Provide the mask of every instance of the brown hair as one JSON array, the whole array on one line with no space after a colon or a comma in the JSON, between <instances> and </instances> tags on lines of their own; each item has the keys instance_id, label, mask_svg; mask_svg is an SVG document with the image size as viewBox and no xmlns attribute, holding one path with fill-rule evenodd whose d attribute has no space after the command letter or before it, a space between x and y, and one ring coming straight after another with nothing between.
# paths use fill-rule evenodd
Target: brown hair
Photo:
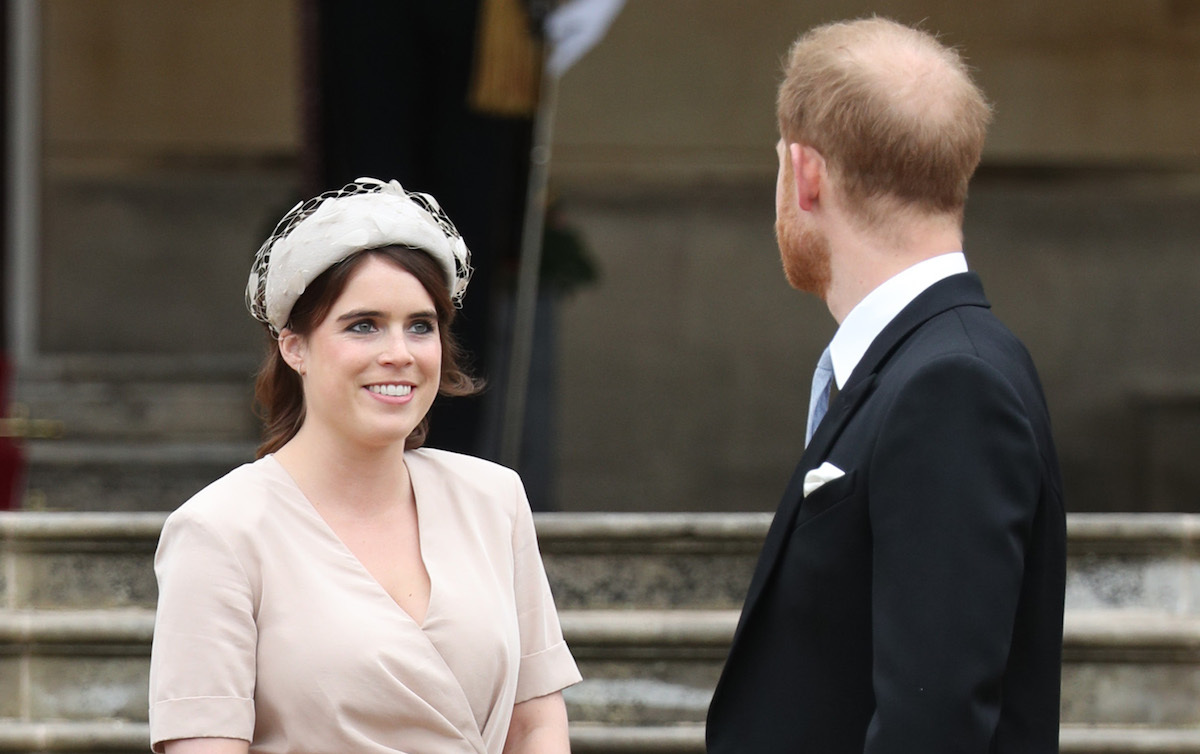
<instances>
[{"instance_id":1,"label":"brown hair","mask_svg":"<svg viewBox=\"0 0 1200 754\"><path fill-rule=\"evenodd\" d=\"M776 107L780 132L786 142L801 142L819 151L848 198L850 211L873 227L883 220L879 206L888 200L928 213L963 215L969 180L980 160L991 110L961 56L926 32L878 17L818 26L800 37L790 49Z\"/></svg>"},{"instance_id":2,"label":"brown hair","mask_svg":"<svg viewBox=\"0 0 1200 754\"><path fill-rule=\"evenodd\" d=\"M483 384L464 370L465 356L450 332L455 313L445 278L445 271L423 250L399 246L388 246L357 252L334 264L315 279L297 300L290 313L287 329L305 338L322 323L345 288L353 272L369 257L379 257L412 274L422 285L433 301L437 317L442 356L439 395L462 396L478 393ZM259 458L276 451L294 437L302 425L305 417L303 386L300 377L282 358L276 338L268 331L267 355L256 377L255 396L258 412L264 423L263 440L256 451ZM429 423L426 415L406 439L405 449L421 447L428 433Z\"/></svg>"}]
</instances>

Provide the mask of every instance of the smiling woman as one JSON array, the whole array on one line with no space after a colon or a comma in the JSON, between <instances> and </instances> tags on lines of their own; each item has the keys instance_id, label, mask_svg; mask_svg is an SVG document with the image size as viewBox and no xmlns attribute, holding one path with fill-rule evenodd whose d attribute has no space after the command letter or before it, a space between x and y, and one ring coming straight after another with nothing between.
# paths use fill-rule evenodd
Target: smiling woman
<instances>
[{"instance_id":1,"label":"smiling woman","mask_svg":"<svg viewBox=\"0 0 1200 754\"><path fill-rule=\"evenodd\" d=\"M468 248L431 196L407 192L397 184L365 180L302 204L287 215L259 252L246 292L251 311L273 336L256 388L266 424L259 460L234 470L193 497L168 518L155 560L160 594L151 665L150 718L154 750L168 754L228 752L457 752L476 754L569 751L566 714L560 691L581 678L561 632L538 550L529 506L516 473L480 459L421 447L428 428L426 416L437 395L463 395L479 388L463 370L450 325L470 273Z\"/></svg>"},{"instance_id":2,"label":"smiling woman","mask_svg":"<svg viewBox=\"0 0 1200 754\"><path fill-rule=\"evenodd\" d=\"M350 331L377 328L382 311L350 305L353 298L342 297L352 277L366 279L360 287L384 285L375 274L360 276L356 273L365 262L373 262L385 274L403 272L413 281L405 290L419 288L425 299L424 317L410 324L415 329L432 328L440 347L440 380L433 381L439 394L453 396L468 395L478 390L478 383L461 368L463 356L450 330L456 311L447 290L443 271L426 252L405 247L387 246L358 252L335 264L316 278L296 301L276 347L274 338L269 345L267 358L258 378L256 393L267 428L259 456L276 451L295 435L305 418L306 410L299 366L303 362L289 363L284 352L302 344L328 320L327 328L343 327ZM427 403L419 422L404 441L409 449L421 446L428 432ZM336 300L343 311L331 316Z\"/></svg>"}]
</instances>

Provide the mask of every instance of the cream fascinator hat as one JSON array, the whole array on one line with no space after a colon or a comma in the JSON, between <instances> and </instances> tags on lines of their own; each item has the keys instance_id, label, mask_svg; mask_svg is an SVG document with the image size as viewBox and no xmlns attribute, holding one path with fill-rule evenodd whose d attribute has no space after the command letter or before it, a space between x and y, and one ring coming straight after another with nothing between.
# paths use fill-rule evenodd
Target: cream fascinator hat
<instances>
[{"instance_id":1,"label":"cream fascinator hat","mask_svg":"<svg viewBox=\"0 0 1200 754\"><path fill-rule=\"evenodd\" d=\"M310 283L324 271L358 251L392 245L412 247L425 251L443 268L452 300L459 304L471 276L470 253L464 241L436 200L428 194L407 191L396 181L385 182L370 178L361 178L339 190L327 192L296 205L283 217L270 237L257 252L246 289L246 301L251 314L278 334L287 324L294 304Z\"/></svg>"}]
</instances>

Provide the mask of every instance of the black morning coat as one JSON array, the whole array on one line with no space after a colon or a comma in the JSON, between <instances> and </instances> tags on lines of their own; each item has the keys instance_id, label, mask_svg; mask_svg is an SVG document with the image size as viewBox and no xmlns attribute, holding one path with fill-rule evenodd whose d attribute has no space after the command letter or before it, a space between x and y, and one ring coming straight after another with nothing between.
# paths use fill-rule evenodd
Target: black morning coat
<instances>
[{"instance_id":1,"label":"black morning coat","mask_svg":"<svg viewBox=\"0 0 1200 754\"><path fill-rule=\"evenodd\" d=\"M767 535L725 668L707 714L708 754L1041 754L1058 751L1066 534L1061 480L1042 389L1028 351L991 312L978 277L966 272L937 282L912 301L876 338L837 396L801 458ZM846 473L803 498L805 473L828 461Z\"/></svg>"}]
</instances>

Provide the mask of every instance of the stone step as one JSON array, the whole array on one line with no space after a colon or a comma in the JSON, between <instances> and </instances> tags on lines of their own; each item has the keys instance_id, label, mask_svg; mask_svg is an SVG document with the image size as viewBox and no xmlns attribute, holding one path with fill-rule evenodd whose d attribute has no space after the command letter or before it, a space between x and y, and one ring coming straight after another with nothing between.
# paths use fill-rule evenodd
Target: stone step
<instances>
[{"instance_id":1,"label":"stone step","mask_svg":"<svg viewBox=\"0 0 1200 754\"><path fill-rule=\"evenodd\" d=\"M1200 514L1073 514L1068 517L1068 562L1066 604L1069 609L1161 610L1184 614L1200 615Z\"/></svg>"},{"instance_id":2,"label":"stone step","mask_svg":"<svg viewBox=\"0 0 1200 754\"><path fill-rule=\"evenodd\" d=\"M606 726L587 723L571 724L571 749L576 754L701 754L705 751L703 725L698 723L661 726ZM1200 728L1161 728L1063 725L1060 735L1060 750L1062 754L1200 754Z\"/></svg>"},{"instance_id":3,"label":"stone step","mask_svg":"<svg viewBox=\"0 0 1200 754\"><path fill-rule=\"evenodd\" d=\"M562 610L562 628L586 680L565 692L573 720L625 725L652 725L702 721L739 617L736 610L584 610ZM0 610L0 679L24 692L0 703L0 717L16 717L21 709L32 719L145 719L145 693L154 616L150 607L101 610ZM1200 726L1200 617L1159 614L1071 613L1065 619L1062 721L1069 724Z\"/></svg>"},{"instance_id":4,"label":"stone step","mask_svg":"<svg viewBox=\"0 0 1200 754\"><path fill-rule=\"evenodd\" d=\"M117 440L104 444L85 441L62 440L31 443L27 451L27 506L46 511L63 512L103 511L108 512L166 511L174 508L230 469L254 458L255 443L250 441L134 442Z\"/></svg>"},{"instance_id":5,"label":"stone step","mask_svg":"<svg viewBox=\"0 0 1200 754\"><path fill-rule=\"evenodd\" d=\"M557 604L562 608L607 608L636 606L640 608L740 608L772 516L761 513L699 514L535 513L539 544Z\"/></svg>"},{"instance_id":6,"label":"stone step","mask_svg":"<svg viewBox=\"0 0 1200 754\"><path fill-rule=\"evenodd\" d=\"M30 419L54 422L64 441L88 441L103 447L113 442L152 442L253 441L258 435L260 423L253 413L253 366L246 358L239 358L228 364L205 364L205 368L232 373L225 377L219 375L197 382L191 369L185 375L153 376L154 367L147 366L139 371L152 373L108 379L51 375L23 374L14 387L15 401Z\"/></svg>"},{"instance_id":7,"label":"stone step","mask_svg":"<svg viewBox=\"0 0 1200 754\"><path fill-rule=\"evenodd\" d=\"M538 513L535 518L547 572L560 608L644 608L734 609L739 608L770 520L770 514L610 514ZM11 573L9 585L0 574L0 604L18 608L154 605L155 590L151 559L165 513L66 513L0 512L0 573ZM1069 543L1067 605L1070 610L1129 610L1200 616L1200 514L1075 514L1068 518ZM161 454L186 464L188 448L164 445ZM228 453L249 453L248 447L229 446Z\"/></svg>"},{"instance_id":8,"label":"stone step","mask_svg":"<svg viewBox=\"0 0 1200 754\"><path fill-rule=\"evenodd\" d=\"M22 611L0 610L0 688L15 689L19 692L0 696L0 718L16 718L29 722L64 720L82 721L107 720L146 721L149 650L153 629L153 611L145 608L81 611Z\"/></svg>"},{"instance_id":9,"label":"stone step","mask_svg":"<svg viewBox=\"0 0 1200 754\"><path fill-rule=\"evenodd\" d=\"M626 731L595 745L636 752L646 735L650 751L674 751L679 723L701 723L737 620L739 604L770 517L764 514L537 514L536 522L548 573L559 602L564 630L587 680L566 692L573 721ZM101 719L144 720L147 660L156 594L151 559L164 513L0 513L0 688L20 688L21 694L0 697L0 718L22 718L28 725L57 718L87 723ZM1109 516L1071 516L1062 719L1066 725L1146 726L1147 751L1170 751L1166 743L1200 725L1200 548L1196 516ZM1094 738L1083 728L1071 728L1092 751L1126 751L1098 748L1123 738Z\"/></svg>"},{"instance_id":10,"label":"stone step","mask_svg":"<svg viewBox=\"0 0 1200 754\"><path fill-rule=\"evenodd\" d=\"M1200 615L1180 615L1164 613L1124 611L1087 611L1069 610L1065 616L1061 719L1065 723L1119 725L1200 726L1200 628Z\"/></svg>"},{"instance_id":11,"label":"stone step","mask_svg":"<svg viewBox=\"0 0 1200 754\"><path fill-rule=\"evenodd\" d=\"M0 719L0 751L30 754L45 752L107 752L126 754L144 754L150 744L147 724L118 721L27 723ZM698 723L657 726L613 726L590 723L571 723L571 750L577 754L702 754L704 750L704 726ZM1163 728L1063 725L1060 735L1060 751L1064 754L1200 754L1200 728Z\"/></svg>"},{"instance_id":12,"label":"stone step","mask_svg":"<svg viewBox=\"0 0 1200 754\"><path fill-rule=\"evenodd\" d=\"M53 359L37 368L23 370L14 388L14 414L27 417L38 431L25 443L28 466L25 508L62 511L169 511L230 468L252 457L261 426L253 411L253 360L244 356L157 358L131 356L118 359Z\"/></svg>"},{"instance_id":13,"label":"stone step","mask_svg":"<svg viewBox=\"0 0 1200 754\"><path fill-rule=\"evenodd\" d=\"M609 723L639 724L702 720L736 626L738 611L611 611L563 611L563 627L586 680L566 693L577 719L602 719ZM1064 723L1182 725L1200 725L1200 616L1183 616L1164 613L1085 612L1069 611L1065 617L1062 719Z\"/></svg>"},{"instance_id":14,"label":"stone step","mask_svg":"<svg viewBox=\"0 0 1200 754\"><path fill-rule=\"evenodd\" d=\"M668 514L644 516L593 514L535 514L546 568L560 607L737 608L741 604L769 517L765 514ZM0 512L0 555L14 581L6 586L0 576L0 603L22 608L153 605L156 592L151 560L165 514L148 512Z\"/></svg>"},{"instance_id":15,"label":"stone step","mask_svg":"<svg viewBox=\"0 0 1200 754\"><path fill-rule=\"evenodd\" d=\"M0 605L13 609L59 608L63 609L153 607L157 600L157 586L154 578L152 560L164 515L159 513L0 513Z\"/></svg>"},{"instance_id":16,"label":"stone step","mask_svg":"<svg viewBox=\"0 0 1200 754\"><path fill-rule=\"evenodd\" d=\"M80 754L98 752L117 754L144 754L149 751L149 732L147 723L130 722L117 720L93 721L59 721L30 723L0 718L0 752L18 752L22 754L40 754L44 752L68 752Z\"/></svg>"}]
</instances>

